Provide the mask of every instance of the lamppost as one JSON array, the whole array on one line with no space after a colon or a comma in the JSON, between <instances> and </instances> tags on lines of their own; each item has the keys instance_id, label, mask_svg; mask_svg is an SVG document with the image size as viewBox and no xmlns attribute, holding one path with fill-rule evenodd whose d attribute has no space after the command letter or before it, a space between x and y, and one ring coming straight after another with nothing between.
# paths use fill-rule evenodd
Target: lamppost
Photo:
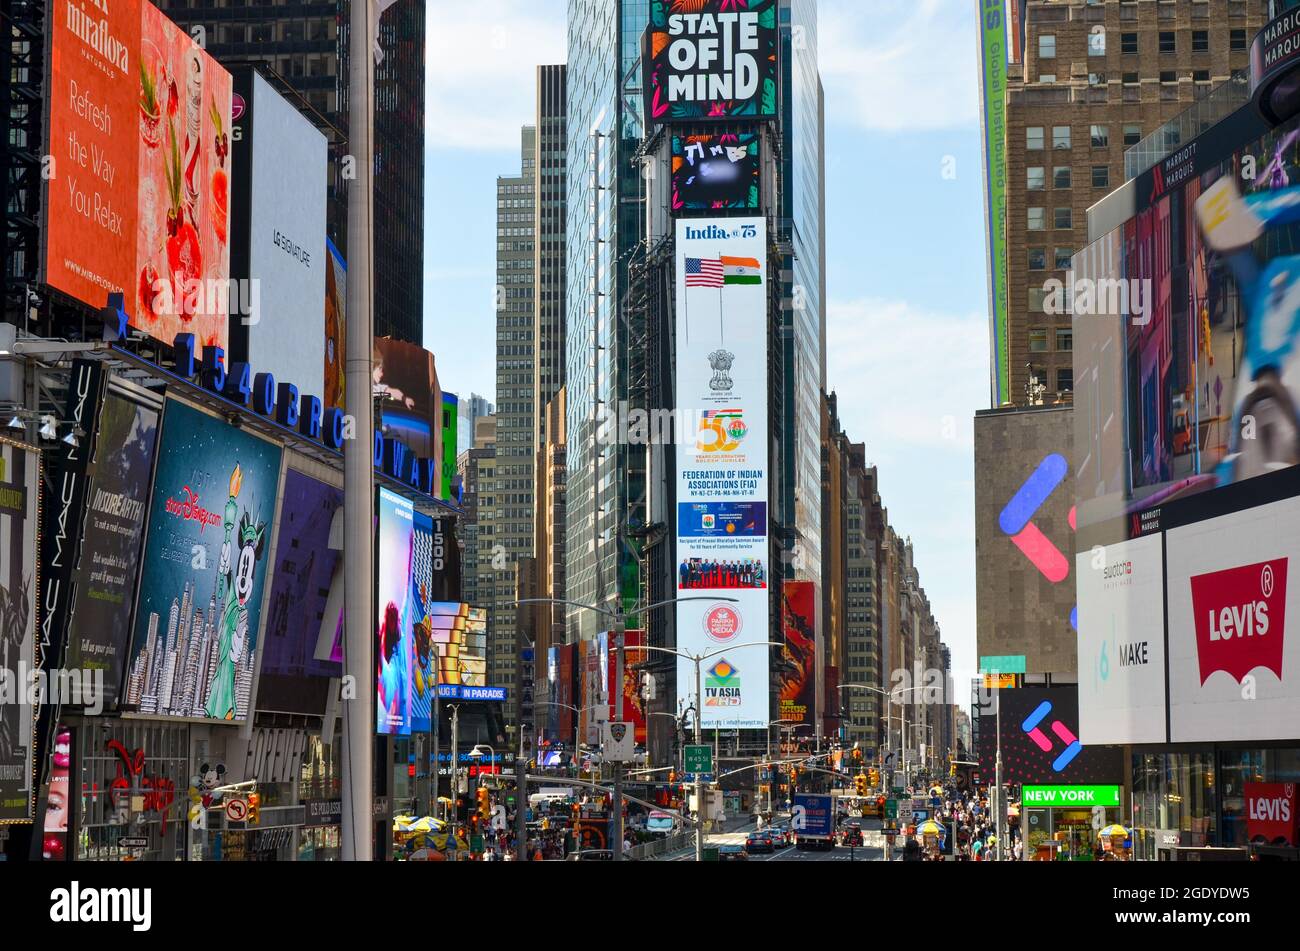
<instances>
[{"instance_id":1,"label":"lamppost","mask_svg":"<svg viewBox=\"0 0 1300 951\"><path fill-rule=\"evenodd\" d=\"M784 724L792 724L796 722L785 718L775 720L769 721L766 732L767 736L766 766L768 783L768 794L767 811L770 823L773 812L772 787L775 777L772 769L771 726L777 726L782 729Z\"/></svg>"}]
</instances>

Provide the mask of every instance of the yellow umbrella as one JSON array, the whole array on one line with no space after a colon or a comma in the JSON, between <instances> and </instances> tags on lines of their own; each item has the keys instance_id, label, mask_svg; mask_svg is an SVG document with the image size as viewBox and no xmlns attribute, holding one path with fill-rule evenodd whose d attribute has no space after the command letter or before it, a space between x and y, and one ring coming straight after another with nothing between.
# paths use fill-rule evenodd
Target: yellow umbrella
<instances>
[{"instance_id":1,"label":"yellow umbrella","mask_svg":"<svg viewBox=\"0 0 1300 951\"><path fill-rule=\"evenodd\" d=\"M934 820L930 819L923 822L917 827L917 834L922 835L936 835L942 838L946 836L946 830L944 826Z\"/></svg>"}]
</instances>

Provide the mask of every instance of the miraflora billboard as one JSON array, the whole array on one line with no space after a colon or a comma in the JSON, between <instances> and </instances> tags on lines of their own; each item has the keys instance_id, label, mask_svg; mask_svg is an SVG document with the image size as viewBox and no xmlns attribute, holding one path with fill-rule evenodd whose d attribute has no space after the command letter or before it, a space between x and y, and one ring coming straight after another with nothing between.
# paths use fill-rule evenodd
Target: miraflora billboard
<instances>
[{"instance_id":1,"label":"miraflora billboard","mask_svg":"<svg viewBox=\"0 0 1300 951\"><path fill-rule=\"evenodd\" d=\"M121 292L132 326L169 344L178 332L193 332L200 344L226 346L229 261L227 237L230 171L231 76L156 7L140 0L97 0L88 5L63 4L49 17L51 73L48 152L53 161L46 191L44 278L52 286L97 308L105 305L108 293Z\"/></svg>"},{"instance_id":2,"label":"miraflora billboard","mask_svg":"<svg viewBox=\"0 0 1300 951\"><path fill-rule=\"evenodd\" d=\"M647 126L688 120L741 118L752 121L777 116L778 48L777 0L751 0L741 5L732 0L650 0L650 20L644 52Z\"/></svg>"},{"instance_id":3,"label":"miraflora billboard","mask_svg":"<svg viewBox=\"0 0 1300 951\"><path fill-rule=\"evenodd\" d=\"M232 426L224 420L174 399L164 408L163 431L153 489L124 703L143 715L243 722L249 713L257 664L263 601L282 458L281 447Z\"/></svg>"},{"instance_id":4,"label":"miraflora billboard","mask_svg":"<svg viewBox=\"0 0 1300 951\"><path fill-rule=\"evenodd\" d=\"M766 220L759 218L678 220L676 228L676 404L679 418L692 420L693 431L684 433L677 451L678 529L676 543L680 595L707 599L682 602L677 609L678 648L696 654L713 653L732 645L769 640L767 507L769 454L767 364ZM702 723L711 728L764 728L769 720L769 655L765 647L752 647L711 657L702 668ZM683 697L694 682L694 665L679 659L678 681ZM735 531L719 532L719 517L734 518Z\"/></svg>"},{"instance_id":5,"label":"miraflora billboard","mask_svg":"<svg viewBox=\"0 0 1300 951\"><path fill-rule=\"evenodd\" d=\"M40 461L36 448L0 437L0 700L0 815L0 823L32 819L34 711L29 693L27 674L38 666L36 614L37 530Z\"/></svg>"},{"instance_id":6,"label":"miraflora billboard","mask_svg":"<svg viewBox=\"0 0 1300 951\"><path fill-rule=\"evenodd\" d=\"M1166 742L1165 697L1165 658L1163 628L1164 580L1161 536L1154 535L1077 554L1077 566L1080 741L1088 745L1156 743Z\"/></svg>"}]
</instances>

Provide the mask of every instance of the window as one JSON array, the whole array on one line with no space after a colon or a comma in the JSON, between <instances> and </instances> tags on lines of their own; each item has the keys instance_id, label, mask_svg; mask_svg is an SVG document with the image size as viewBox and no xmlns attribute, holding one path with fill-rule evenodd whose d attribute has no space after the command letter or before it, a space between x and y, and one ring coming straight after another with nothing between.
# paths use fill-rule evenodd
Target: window
<instances>
[{"instance_id":1,"label":"window","mask_svg":"<svg viewBox=\"0 0 1300 951\"><path fill-rule=\"evenodd\" d=\"M1044 310L1044 303L1047 292L1044 287L1030 287L1027 292L1028 304L1028 309L1032 312L1041 314Z\"/></svg>"},{"instance_id":2,"label":"window","mask_svg":"<svg viewBox=\"0 0 1300 951\"><path fill-rule=\"evenodd\" d=\"M1048 333L1046 329L1031 329L1028 333L1029 352L1046 352L1048 349Z\"/></svg>"},{"instance_id":3,"label":"window","mask_svg":"<svg viewBox=\"0 0 1300 951\"><path fill-rule=\"evenodd\" d=\"M1056 57L1056 38L1054 34L1043 34L1039 36L1038 53L1040 59L1051 59Z\"/></svg>"},{"instance_id":4,"label":"window","mask_svg":"<svg viewBox=\"0 0 1300 951\"><path fill-rule=\"evenodd\" d=\"M1042 190L1045 186L1045 171L1044 167L1029 167L1027 170L1027 186L1028 190Z\"/></svg>"},{"instance_id":5,"label":"window","mask_svg":"<svg viewBox=\"0 0 1300 951\"><path fill-rule=\"evenodd\" d=\"M1138 34L1134 32L1126 32L1121 34L1121 52L1124 54L1138 54Z\"/></svg>"},{"instance_id":6,"label":"window","mask_svg":"<svg viewBox=\"0 0 1300 951\"><path fill-rule=\"evenodd\" d=\"M1053 187L1057 189L1067 189L1072 187L1072 169L1068 166L1058 166L1054 168L1053 177Z\"/></svg>"},{"instance_id":7,"label":"window","mask_svg":"<svg viewBox=\"0 0 1300 951\"><path fill-rule=\"evenodd\" d=\"M1045 230L1045 209L1041 207L1031 207L1027 209L1027 226L1029 231L1038 231Z\"/></svg>"},{"instance_id":8,"label":"window","mask_svg":"<svg viewBox=\"0 0 1300 951\"><path fill-rule=\"evenodd\" d=\"M1028 251L1028 270L1046 270L1046 251L1042 248L1030 248Z\"/></svg>"},{"instance_id":9,"label":"window","mask_svg":"<svg viewBox=\"0 0 1300 951\"><path fill-rule=\"evenodd\" d=\"M1094 188L1104 188L1109 187L1109 170L1108 166L1092 166L1092 184Z\"/></svg>"},{"instance_id":10,"label":"window","mask_svg":"<svg viewBox=\"0 0 1300 951\"><path fill-rule=\"evenodd\" d=\"M1088 33L1088 56L1104 56L1106 51L1106 35L1104 27L1097 27Z\"/></svg>"},{"instance_id":11,"label":"window","mask_svg":"<svg viewBox=\"0 0 1300 951\"><path fill-rule=\"evenodd\" d=\"M1056 371L1056 388L1058 392L1070 392L1073 388L1073 373L1072 368L1063 368Z\"/></svg>"},{"instance_id":12,"label":"window","mask_svg":"<svg viewBox=\"0 0 1300 951\"><path fill-rule=\"evenodd\" d=\"M1054 254L1054 268L1062 270L1066 270L1071 267L1073 254L1072 250L1069 248L1056 247Z\"/></svg>"},{"instance_id":13,"label":"window","mask_svg":"<svg viewBox=\"0 0 1300 951\"><path fill-rule=\"evenodd\" d=\"M1125 124L1123 127L1123 141L1125 146L1130 146L1138 143L1142 137L1140 124Z\"/></svg>"},{"instance_id":14,"label":"window","mask_svg":"<svg viewBox=\"0 0 1300 951\"><path fill-rule=\"evenodd\" d=\"M1159 34L1159 52L1162 54L1171 54L1176 53L1176 33L1172 31L1161 31Z\"/></svg>"},{"instance_id":15,"label":"window","mask_svg":"<svg viewBox=\"0 0 1300 951\"><path fill-rule=\"evenodd\" d=\"M1243 52L1247 50L1247 31L1244 29L1232 29L1230 32L1230 51L1237 52Z\"/></svg>"},{"instance_id":16,"label":"window","mask_svg":"<svg viewBox=\"0 0 1300 951\"><path fill-rule=\"evenodd\" d=\"M1126 72L1122 74L1122 84L1126 86L1138 86L1140 83L1139 74L1136 72Z\"/></svg>"},{"instance_id":17,"label":"window","mask_svg":"<svg viewBox=\"0 0 1300 951\"><path fill-rule=\"evenodd\" d=\"M1052 73L1041 73L1039 77L1039 82L1043 84L1052 84L1056 83L1056 74Z\"/></svg>"},{"instance_id":18,"label":"window","mask_svg":"<svg viewBox=\"0 0 1300 951\"><path fill-rule=\"evenodd\" d=\"M1068 207L1058 207L1054 209L1054 228L1063 230L1072 228L1072 209Z\"/></svg>"},{"instance_id":19,"label":"window","mask_svg":"<svg viewBox=\"0 0 1300 951\"><path fill-rule=\"evenodd\" d=\"M1072 329L1056 329L1056 350L1061 351L1072 351Z\"/></svg>"},{"instance_id":20,"label":"window","mask_svg":"<svg viewBox=\"0 0 1300 951\"><path fill-rule=\"evenodd\" d=\"M1192 53L1202 53L1209 52L1209 34L1207 30L1192 30Z\"/></svg>"},{"instance_id":21,"label":"window","mask_svg":"<svg viewBox=\"0 0 1300 951\"><path fill-rule=\"evenodd\" d=\"M1053 126L1053 147L1057 149L1069 149L1071 146L1071 128L1068 126Z\"/></svg>"},{"instance_id":22,"label":"window","mask_svg":"<svg viewBox=\"0 0 1300 951\"><path fill-rule=\"evenodd\" d=\"M1090 133L1091 146L1095 148L1101 148L1108 147L1109 143L1109 137L1108 126L1095 124L1091 126Z\"/></svg>"},{"instance_id":23,"label":"window","mask_svg":"<svg viewBox=\"0 0 1300 951\"><path fill-rule=\"evenodd\" d=\"M1106 73L1088 73L1088 84L1091 86L1104 86L1107 82Z\"/></svg>"},{"instance_id":24,"label":"window","mask_svg":"<svg viewBox=\"0 0 1300 951\"><path fill-rule=\"evenodd\" d=\"M1044 127L1026 127L1026 146L1027 150L1040 150L1044 148Z\"/></svg>"},{"instance_id":25,"label":"window","mask_svg":"<svg viewBox=\"0 0 1300 951\"><path fill-rule=\"evenodd\" d=\"M1199 70L1194 70L1192 76L1194 83L1202 84L1206 84L1210 82L1210 71L1207 69L1201 69Z\"/></svg>"},{"instance_id":26,"label":"window","mask_svg":"<svg viewBox=\"0 0 1300 951\"><path fill-rule=\"evenodd\" d=\"M1161 84L1176 84L1178 80L1176 71L1170 70L1160 71L1160 80Z\"/></svg>"}]
</instances>

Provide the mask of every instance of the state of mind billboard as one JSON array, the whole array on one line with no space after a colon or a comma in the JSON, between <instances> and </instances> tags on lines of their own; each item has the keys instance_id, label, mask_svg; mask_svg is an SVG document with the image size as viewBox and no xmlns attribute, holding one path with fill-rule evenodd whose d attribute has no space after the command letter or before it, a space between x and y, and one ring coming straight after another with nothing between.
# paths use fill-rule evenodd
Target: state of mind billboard
<instances>
[{"instance_id":1,"label":"state of mind billboard","mask_svg":"<svg viewBox=\"0 0 1300 951\"><path fill-rule=\"evenodd\" d=\"M764 728L769 720L769 656L767 647L727 648L769 640L769 579L767 521L769 451L767 365L766 221L762 218L682 219L676 223L676 403L678 420L690 420L690 430L680 434L677 450L677 550L679 596L693 598L677 605L678 649L695 654L719 653L704 662L701 672L701 723L710 728ZM694 665L679 658L678 679L683 697L694 691Z\"/></svg>"},{"instance_id":2,"label":"state of mind billboard","mask_svg":"<svg viewBox=\"0 0 1300 951\"><path fill-rule=\"evenodd\" d=\"M228 314L231 75L153 4L139 0L94 0L90 3L53 2L48 20L50 73L47 154L53 159L45 191L44 280L53 287L94 307L104 307L109 293L122 293L131 326L169 344L178 332L194 333L197 344L227 346Z\"/></svg>"}]
</instances>

